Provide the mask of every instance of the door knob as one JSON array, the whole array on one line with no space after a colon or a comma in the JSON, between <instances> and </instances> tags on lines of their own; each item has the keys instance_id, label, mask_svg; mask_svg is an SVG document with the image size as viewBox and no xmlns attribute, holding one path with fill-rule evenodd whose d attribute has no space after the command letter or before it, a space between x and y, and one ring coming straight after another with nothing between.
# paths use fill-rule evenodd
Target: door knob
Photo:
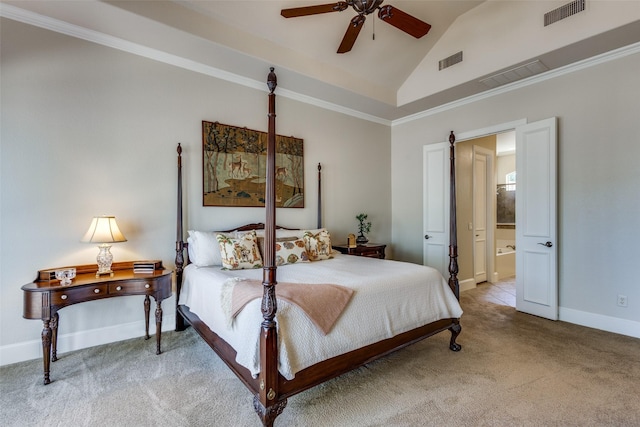
<instances>
[{"instance_id":1,"label":"door knob","mask_svg":"<svg viewBox=\"0 0 640 427\"><path fill-rule=\"evenodd\" d=\"M428 234L423 237L428 240L429 239L433 236L429 236Z\"/></svg>"},{"instance_id":2,"label":"door knob","mask_svg":"<svg viewBox=\"0 0 640 427\"><path fill-rule=\"evenodd\" d=\"M545 243L539 243L537 244L545 246L549 248L553 246L552 242L548 241Z\"/></svg>"}]
</instances>

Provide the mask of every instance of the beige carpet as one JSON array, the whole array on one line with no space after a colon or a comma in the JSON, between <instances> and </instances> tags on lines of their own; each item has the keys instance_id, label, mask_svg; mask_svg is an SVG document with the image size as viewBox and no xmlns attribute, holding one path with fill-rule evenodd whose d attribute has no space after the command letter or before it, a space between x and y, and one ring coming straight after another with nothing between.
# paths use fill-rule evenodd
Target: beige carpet
<instances>
[{"instance_id":1,"label":"beige carpet","mask_svg":"<svg viewBox=\"0 0 640 427\"><path fill-rule=\"evenodd\" d=\"M286 409L276 421L276 426L640 426L640 340L559 322L553 322L516 312L508 303L508 299L492 296L490 285L462 293L463 329L458 341L464 348L459 354L448 350L449 333L433 337L339 378L291 398ZM163 354L156 357L154 340L137 339L64 354L52 365L51 384L43 387L40 359L0 368L0 425L9 426L260 426L252 407L252 395L191 329L180 333L170 332L163 335Z\"/></svg>"}]
</instances>

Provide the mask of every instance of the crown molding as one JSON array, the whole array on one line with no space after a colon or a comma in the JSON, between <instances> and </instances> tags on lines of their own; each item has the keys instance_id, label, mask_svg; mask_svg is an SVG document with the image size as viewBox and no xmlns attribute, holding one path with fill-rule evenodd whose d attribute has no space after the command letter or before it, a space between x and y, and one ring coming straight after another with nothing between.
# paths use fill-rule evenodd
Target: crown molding
<instances>
[{"instance_id":1,"label":"crown molding","mask_svg":"<svg viewBox=\"0 0 640 427\"><path fill-rule=\"evenodd\" d=\"M243 77L190 59L145 46L83 27L33 12L11 5L0 3L0 16L17 21L101 45L199 73L264 92L268 92L265 82ZM278 90L278 95L307 104L387 126L391 126L391 121L313 97L289 90L281 86Z\"/></svg>"},{"instance_id":2,"label":"crown molding","mask_svg":"<svg viewBox=\"0 0 640 427\"><path fill-rule=\"evenodd\" d=\"M629 45L589 58L527 78L474 95L454 101L414 114L392 121L392 126L399 125L434 115L469 104L509 92L581 70L594 66L635 54L640 53L640 42Z\"/></svg>"},{"instance_id":3,"label":"crown molding","mask_svg":"<svg viewBox=\"0 0 640 427\"><path fill-rule=\"evenodd\" d=\"M0 3L0 16L17 21L98 44L199 73L236 84L266 92L268 91L264 82L248 78L211 66L176 55L135 43L113 36L33 12L11 5ZM404 124L492 97L564 75L640 52L640 42L639 42L555 69L512 83L448 103L394 120L389 120L293 91L282 87L278 88L278 95L297 101L364 120L392 127Z\"/></svg>"}]
</instances>

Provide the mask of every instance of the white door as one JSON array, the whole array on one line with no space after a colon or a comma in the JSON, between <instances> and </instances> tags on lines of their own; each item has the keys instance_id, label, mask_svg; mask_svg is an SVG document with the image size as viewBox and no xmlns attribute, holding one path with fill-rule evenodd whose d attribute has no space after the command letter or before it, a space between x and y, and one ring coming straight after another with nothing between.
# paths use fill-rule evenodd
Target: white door
<instances>
[{"instance_id":1,"label":"white door","mask_svg":"<svg viewBox=\"0 0 640 427\"><path fill-rule=\"evenodd\" d=\"M449 154L450 145L446 142L424 146L423 154L423 180L424 184L423 191L423 210L424 214L423 223L423 263L440 271L445 278L450 276L448 272L449 218L449 184L450 180L449 173L450 169Z\"/></svg>"},{"instance_id":2,"label":"white door","mask_svg":"<svg viewBox=\"0 0 640 427\"><path fill-rule=\"evenodd\" d=\"M554 320L558 319L556 199L557 174L556 169L556 150L557 144L556 117L517 127L516 132L516 279L516 310Z\"/></svg>"},{"instance_id":3,"label":"white door","mask_svg":"<svg viewBox=\"0 0 640 427\"><path fill-rule=\"evenodd\" d=\"M480 147L474 147L473 154L473 220L474 252L473 256L474 262L474 279L476 284L487 281L487 267L488 263L487 240L488 221L487 214L487 188L488 176L487 169L488 161L487 154L480 150Z\"/></svg>"}]
</instances>

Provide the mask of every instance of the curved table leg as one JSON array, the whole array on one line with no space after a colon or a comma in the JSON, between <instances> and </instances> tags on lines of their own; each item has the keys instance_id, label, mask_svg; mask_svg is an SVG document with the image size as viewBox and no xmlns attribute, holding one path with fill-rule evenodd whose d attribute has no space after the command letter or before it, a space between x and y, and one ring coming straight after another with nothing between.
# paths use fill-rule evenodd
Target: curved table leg
<instances>
[{"instance_id":1,"label":"curved table leg","mask_svg":"<svg viewBox=\"0 0 640 427\"><path fill-rule=\"evenodd\" d=\"M51 351L51 361L54 362L58 360L57 355L57 342L58 332L59 316L57 312L52 316L51 323L51 328L52 332L51 343L52 348Z\"/></svg>"},{"instance_id":2,"label":"curved table leg","mask_svg":"<svg viewBox=\"0 0 640 427\"><path fill-rule=\"evenodd\" d=\"M156 300L156 309L155 313L156 321L156 353L157 355L161 354L161 335L162 319L162 315L161 300Z\"/></svg>"},{"instance_id":3,"label":"curved table leg","mask_svg":"<svg viewBox=\"0 0 640 427\"><path fill-rule=\"evenodd\" d=\"M150 303L150 299L149 295L145 295L144 305L145 317L145 339L149 339L150 338L149 331L149 323Z\"/></svg>"},{"instance_id":4,"label":"curved table leg","mask_svg":"<svg viewBox=\"0 0 640 427\"><path fill-rule=\"evenodd\" d=\"M44 327L42 333L43 365L44 363L44 385L50 384L50 365L51 343L52 332L49 319L45 319L47 320L43 320Z\"/></svg>"}]
</instances>

